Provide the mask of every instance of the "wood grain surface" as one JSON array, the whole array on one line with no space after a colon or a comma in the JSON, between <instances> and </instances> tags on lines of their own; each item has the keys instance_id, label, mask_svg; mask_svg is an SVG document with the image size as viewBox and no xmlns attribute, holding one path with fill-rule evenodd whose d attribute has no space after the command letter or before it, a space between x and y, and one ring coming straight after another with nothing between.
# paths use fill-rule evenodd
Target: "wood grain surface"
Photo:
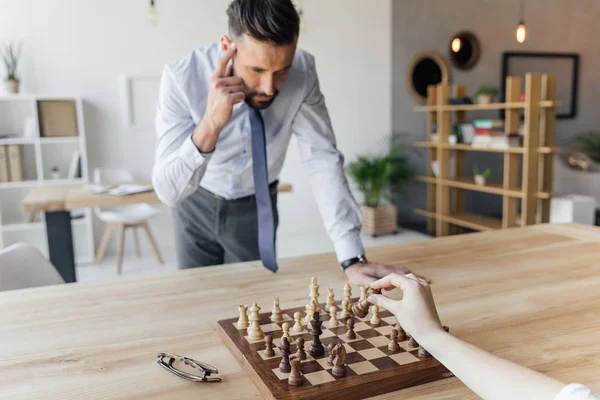
<instances>
[{"instance_id":1,"label":"wood grain surface","mask_svg":"<svg viewBox=\"0 0 600 400\"><path fill-rule=\"evenodd\" d=\"M0 399L239 399L262 398L250 378L216 334L217 320L237 315L237 305L256 302L269 311L274 296L279 295L283 309L307 302L309 277L318 276L321 287L341 287L345 280L338 267L333 253L280 260L280 271L274 276L256 262L121 279L90 284L84 283L0 293ZM575 225L543 225L449 237L422 242L368 249L369 258L375 261L406 266L433 279L432 287L443 323L452 327L453 334L486 350L564 381L586 383L596 392L600 391L600 343L597 339L600 325L600 229ZM217 384L191 383L178 378L156 365L156 354L165 350L217 366L224 382ZM477 399L475 395L455 377L379 396L375 399Z\"/></svg>"}]
</instances>

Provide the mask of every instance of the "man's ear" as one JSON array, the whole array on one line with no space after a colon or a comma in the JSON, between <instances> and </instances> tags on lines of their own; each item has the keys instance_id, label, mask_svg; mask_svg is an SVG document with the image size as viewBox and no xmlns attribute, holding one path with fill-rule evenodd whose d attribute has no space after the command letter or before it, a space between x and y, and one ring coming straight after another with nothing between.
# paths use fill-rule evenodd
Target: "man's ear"
<instances>
[{"instance_id":1,"label":"man's ear","mask_svg":"<svg viewBox=\"0 0 600 400\"><path fill-rule=\"evenodd\" d=\"M231 46L232 45L232 41L231 40L227 35L224 35L221 39L221 44L222 50L223 52L227 52Z\"/></svg>"}]
</instances>

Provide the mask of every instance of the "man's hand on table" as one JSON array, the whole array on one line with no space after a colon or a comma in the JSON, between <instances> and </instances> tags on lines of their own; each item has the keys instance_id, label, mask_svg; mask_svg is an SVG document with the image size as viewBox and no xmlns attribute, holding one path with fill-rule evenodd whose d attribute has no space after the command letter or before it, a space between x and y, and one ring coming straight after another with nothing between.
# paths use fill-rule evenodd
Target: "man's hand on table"
<instances>
[{"instance_id":1,"label":"man's hand on table","mask_svg":"<svg viewBox=\"0 0 600 400\"><path fill-rule=\"evenodd\" d=\"M398 266L393 266L375 263L360 264L360 263L347 268L345 272L348 279L351 284L362 286L368 286L373 282L390 274L406 275L413 272L407 268ZM416 276L429 282L429 279L416 275Z\"/></svg>"}]
</instances>

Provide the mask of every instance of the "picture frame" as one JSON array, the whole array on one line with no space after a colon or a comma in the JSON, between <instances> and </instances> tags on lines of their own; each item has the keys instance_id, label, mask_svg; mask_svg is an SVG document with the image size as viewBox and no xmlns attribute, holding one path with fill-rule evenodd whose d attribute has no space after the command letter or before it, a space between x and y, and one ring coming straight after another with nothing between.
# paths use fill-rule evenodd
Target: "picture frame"
<instances>
[{"instance_id":1,"label":"picture frame","mask_svg":"<svg viewBox=\"0 0 600 400\"><path fill-rule=\"evenodd\" d=\"M121 100L123 113L123 124L126 129L136 131L154 131L154 121L159 92L161 75L149 75L121 74L119 79L120 83Z\"/></svg>"},{"instance_id":2,"label":"picture frame","mask_svg":"<svg viewBox=\"0 0 600 400\"><path fill-rule=\"evenodd\" d=\"M579 77L580 57L577 53L523 52L504 52L502 58L501 83L503 97L506 91L506 78L510 76L515 76L522 77L522 84L525 85L525 73L534 72L557 76L557 100L561 103L557 107L557 119L574 119L577 114ZM501 118L504 118L504 111L501 111ZM522 89L522 94L526 91Z\"/></svg>"}]
</instances>

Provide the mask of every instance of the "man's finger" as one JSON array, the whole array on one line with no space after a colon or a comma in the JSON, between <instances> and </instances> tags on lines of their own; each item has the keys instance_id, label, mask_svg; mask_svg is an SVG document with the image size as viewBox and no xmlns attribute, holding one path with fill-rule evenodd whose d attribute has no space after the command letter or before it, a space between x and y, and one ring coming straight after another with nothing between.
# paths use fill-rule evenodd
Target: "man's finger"
<instances>
[{"instance_id":1,"label":"man's finger","mask_svg":"<svg viewBox=\"0 0 600 400\"><path fill-rule=\"evenodd\" d=\"M403 290L405 290L407 286L411 281L414 282L417 280L410 278L410 275L403 275L392 273L374 282L369 286L374 289L378 289L389 288L390 286L399 287Z\"/></svg>"},{"instance_id":2,"label":"man's finger","mask_svg":"<svg viewBox=\"0 0 600 400\"><path fill-rule=\"evenodd\" d=\"M227 73L227 67L229 62L233 57L236 51L236 44L232 43L228 50L224 53L221 59L220 59L214 72L214 77L223 77L227 76L226 71Z\"/></svg>"},{"instance_id":3,"label":"man's finger","mask_svg":"<svg viewBox=\"0 0 600 400\"><path fill-rule=\"evenodd\" d=\"M396 302L395 301L387 297L382 295L373 294L369 296L367 300L372 304L374 304L384 308L388 310L394 306L392 305Z\"/></svg>"},{"instance_id":4,"label":"man's finger","mask_svg":"<svg viewBox=\"0 0 600 400\"><path fill-rule=\"evenodd\" d=\"M233 70L233 62L231 61L230 60L227 64L225 75L226 77L232 76Z\"/></svg>"}]
</instances>

